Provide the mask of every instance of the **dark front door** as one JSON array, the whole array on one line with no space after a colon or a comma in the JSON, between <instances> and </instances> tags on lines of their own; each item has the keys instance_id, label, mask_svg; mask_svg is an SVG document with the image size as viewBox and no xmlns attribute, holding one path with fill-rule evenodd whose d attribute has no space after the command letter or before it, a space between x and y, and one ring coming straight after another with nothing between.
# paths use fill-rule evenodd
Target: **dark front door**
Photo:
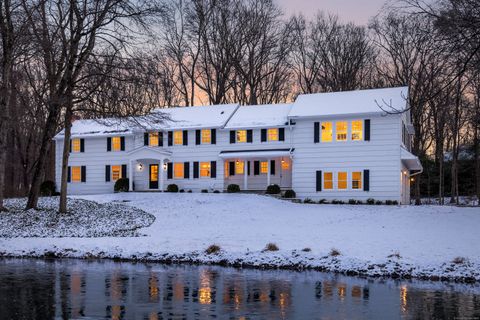
<instances>
[{"instance_id":1,"label":"dark front door","mask_svg":"<svg viewBox=\"0 0 480 320\"><path fill-rule=\"evenodd\" d=\"M158 189L158 181L159 165L157 164L151 164L149 167L149 188L152 189Z\"/></svg>"}]
</instances>

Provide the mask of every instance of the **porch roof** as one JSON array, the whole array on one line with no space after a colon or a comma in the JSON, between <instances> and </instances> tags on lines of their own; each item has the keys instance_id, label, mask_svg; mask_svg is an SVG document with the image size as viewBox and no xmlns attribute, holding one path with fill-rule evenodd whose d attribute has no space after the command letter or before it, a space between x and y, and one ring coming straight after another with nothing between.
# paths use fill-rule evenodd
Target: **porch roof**
<instances>
[{"instance_id":1,"label":"porch roof","mask_svg":"<svg viewBox=\"0 0 480 320\"><path fill-rule=\"evenodd\" d=\"M418 157L414 155L402 147L401 150L401 160L409 170L419 171L424 169L423 168L420 161Z\"/></svg>"},{"instance_id":2,"label":"porch roof","mask_svg":"<svg viewBox=\"0 0 480 320\"><path fill-rule=\"evenodd\" d=\"M293 152L295 148L284 148L282 149L267 149L245 150L229 150L220 152L219 157L224 159L233 158L270 158L284 156L290 156Z\"/></svg>"}]
</instances>

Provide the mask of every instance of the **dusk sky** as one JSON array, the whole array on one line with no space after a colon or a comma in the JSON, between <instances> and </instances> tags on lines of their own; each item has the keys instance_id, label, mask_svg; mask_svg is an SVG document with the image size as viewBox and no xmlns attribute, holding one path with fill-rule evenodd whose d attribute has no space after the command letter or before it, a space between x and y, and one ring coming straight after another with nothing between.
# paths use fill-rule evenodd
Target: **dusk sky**
<instances>
[{"instance_id":1,"label":"dusk sky","mask_svg":"<svg viewBox=\"0 0 480 320\"><path fill-rule=\"evenodd\" d=\"M380 9L384 4L386 0L276 0L278 4L282 7L287 15L302 13L306 16L309 17L313 15L318 11L324 11L322 12L337 14L344 22L354 22L358 24L366 25L371 17L377 14Z\"/></svg>"}]
</instances>

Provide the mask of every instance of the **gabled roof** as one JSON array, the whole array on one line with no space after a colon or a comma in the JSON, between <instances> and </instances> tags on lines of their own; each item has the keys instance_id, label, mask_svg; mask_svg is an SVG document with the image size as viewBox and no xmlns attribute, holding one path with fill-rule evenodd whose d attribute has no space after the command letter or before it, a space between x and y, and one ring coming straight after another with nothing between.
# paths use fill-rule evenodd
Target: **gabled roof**
<instances>
[{"instance_id":1,"label":"gabled roof","mask_svg":"<svg viewBox=\"0 0 480 320\"><path fill-rule=\"evenodd\" d=\"M299 95L292 106L289 117L307 117L354 114L384 113L380 107L388 111L392 111L391 106L397 110L403 110L407 107L408 87L398 87L394 88L388 88L348 91L327 93L305 94Z\"/></svg>"},{"instance_id":2,"label":"gabled roof","mask_svg":"<svg viewBox=\"0 0 480 320\"><path fill-rule=\"evenodd\" d=\"M269 104L267 105L257 105L243 106L239 107L225 127L226 129L245 128L268 127L282 126L286 125L288 121L287 117L293 104Z\"/></svg>"},{"instance_id":3,"label":"gabled roof","mask_svg":"<svg viewBox=\"0 0 480 320\"><path fill-rule=\"evenodd\" d=\"M107 119L95 120L91 119L77 120L73 122L71 129L71 137L83 137L101 135L111 135L120 134L124 135L128 134L132 134L133 132L128 123L124 122L120 122L116 119L110 118L112 119ZM63 138L64 134L64 130L61 130L54 138Z\"/></svg>"}]
</instances>

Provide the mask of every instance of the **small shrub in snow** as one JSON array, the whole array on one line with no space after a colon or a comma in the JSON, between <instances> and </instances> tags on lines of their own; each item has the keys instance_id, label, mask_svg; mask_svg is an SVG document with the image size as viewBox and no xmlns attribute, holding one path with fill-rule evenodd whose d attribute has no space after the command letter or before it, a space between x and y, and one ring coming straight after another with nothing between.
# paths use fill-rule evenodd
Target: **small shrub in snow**
<instances>
[{"instance_id":1,"label":"small shrub in snow","mask_svg":"<svg viewBox=\"0 0 480 320\"><path fill-rule=\"evenodd\" d=\"M321 204L327 204L328 203L327 199L321 199L321 201L320 199L318 203Z\"/></svg>"},{"instance_id":2,"label":"small shrub in snow","mask_svg":"<svg viewBox=\"0 0 480 320\"><path fill-rule=\"evenodd\" d=\"M303 203L310 204L316 203L311 199L309 198L306 198L303 200Z\"/></svg>"},{"instance_id":3,"label":"small shrub in snow","mask_svg":"<svg viewBox=\"0 0 480 320\"><path fill-rule=\"evenodd\" d=\"M218 190L215 190L212 192L217 194L221 192Z\"/></svg>"},{"instance_id":4,"label":"small shrub in snow","mask_svg":"<svg viewBox=\"0 0 480 320\"><path fill-rule=\"evenodd\" d=\"M119 178L115 183L114 188L114 192L128 192L129 190L129 179L127 178Z\"/></svg>"},{"instance_id":5,"label":"small shrub in snow","mask_svg":"<svg viewBox=\"0 0 480 320\"><path fill-rule=\"evenodd\" d=\"M393 200L392 203L392 205L398 205L398 201L397 200Z\"/></svg>"},{"instance_id":6,"label":"small shrub in snow","mask_svg":"<svg viewBox=\"0 0 480 320\"><path fill-rule=\"evenodd\" d=\"M279 250L278 246L274 243L268 243L264 249L263 251L277 251Z\"/></svg>"},{"instance_id":7,"label":"small shrub in snow","mask_svg":"<svg viewBox=\"0 0 480 320\"><path fill-rule=\"evenodd\" d=\"M219 246L215 244L211 245L205 250L205 253L209 255L211 254L215 254L219 253L221 249L220 246Z\"/></svg>"},{"instance_id":8,"label":"small shrub in snow","mask_svg":"<svg viewBox=\"0 0 480 320\"><path fill-rule=\"evenodd\" d=\"M311 252L311 248L307 247L305 248L303 248L302 251L305 252Z\"/></svg>"},{"instance_id":9,"label":"small shrub in snow","mask_svg":"<svg viewBox=\"0 0 480 320\"><path fill-rule=\"evenodd\" d=\"M188 193L192 193L192 190L191 189L186 192Z\"/></svg>"},{"instance_id":10,"label":"small shrub in snow","mask_svg":"<svg viewBox=\"0 0 480 320\"><path fill-rule=\"evenodd\" d=\"M227 193L235 193L240 192L240 188L239 185L235 184L229 184L227 188Z\"/></svg>"},{"instance_id":11,"label":"small shrub in snow","mask_svg":"<svg viewBox=\"0 0 480 320\"><path fill-rule=\"evenodd\" d=\"M363 201L361 200L357 200L357 203L355 204L362 205L363 203Z\"/></svg>"},{"instance_id":12,"label":"small shrub in snow","mask_svg":"<svg viewBox=\"0 0 480 320\"><path fill-rule=\"evenodd\" d=\"M186 191L184 189L180 189L179 191L180 193L184 193Z\"/></svg>"},{"instance_id":13,"label":"small shrub in snow","mask_svg":"<svg viewBox=\"0 0 480 320\"><path fill-rule=\"evenodd\" d=\"M344 201L335 199L330 203L335 204L344 204Z\"/></svg>"},{"instance_id":14,"label":"small shrub in snow","mask_svg":"<svg viewBox=\"0 0 480 320\"><path fill-rule=\"evenodd\" d=\"M369 198L366 200L366 204L370 205L374 205L375 204L375 200L373 198Z\"/></svg>"},{"instance_id":15,"label":"small shrub in snow","mask_svg":"<svg viewBox=\"0 0 480 320\"><path fill-rule=\"evenodd\" d=\"M179 189L177 185L175 184L169 184L167 187L166 193L167 192L173 192L175 193L179 191Z\"/></svg>"},{"instance_id":16,"label":"small shrub in snow","mask_svg":"<svg viewBox=\"0 0 480 320\"><path fill-rule=\"evenodd\" d=\"M334 256L339 256L341 254L337 249L333 248L332 248L329 254L331 256L336 257Z\"/></svg>"},{"instance_id":17,"label":"small shrub in snow","mask_svg":"<svg viewBox=\"0 0 480 320\"><path fill-rule=\"evenodd\" d=\"M201 193L208 193L208 190L207 189L203 189L202 188Z\"/></svg>"},{"instance_id":18,"label":"small shrub in snow","mask_svg":"<svg viewBox=\"0 0 480 320\"><path fill-rule=\"evenodd\" d=\"M286 198L295 198L296 196L296 194L294 190L289 189L290 190L286 190L284 193L283 197Z\"/></svg>"},{"instance_id":19,"label":"small shrub in snow","mask_svg":"<svg viewBox=\"0 0 480 320\"><path fill-rule=\"evenodd\" d=\"M357 204L357 201L354 199L349 199L348 202L348 204L353 205Z\"/></svg>"},{"instance_id":20,"label":"small shrub in snow","mask_svg":"<svg viewBox=\"0 0 480 320\"><path fill-rule=\"evenodd\" d=\"M399 252L397 251L387 256L387 258L394 258L401 259L401 256Z\"/></svg>"},{"instance_id":21,"label":"small shrub in snow","mask_svg":"<svg viewBox=\"0 0 480 320\"><path fill-rule=\"evenodd\" d=\"M382 201L378 200L376 202L375 200L375 205L382 205Z\"/></svg>"},{"instance_id":22,"label":"small shrub in snow","mask_svg":"<svg viewBox=\"0 0 480 320\"><path fill-rule=\"evenodd\" d=\"M56 187L55 182L54 182L50 180L46 180L41 184L40 191L40 195L43 196L52 196L54 195L56 191Z\"/></svg>"},{"instance_id":23,"label":"small shrub in snow","mask_svg":"<svg viewBox=\"0 0 480 320\"><path fill-rule=\"evenodd\" d=\"M452 263L457 264L465 264L466 260L466 258L462 257L457 257L453 259L452 262Z\"/></svg>"},{"instance_id":24,"label":"small shrub in snow","mask_svg":"<svg viewBox=\"0 0 480 320\"><path fill-rule=\"evenodd\" d=\"M279 194L281 192L280 187L280 186L276 184L272 184L268 186L267 185L266 194Z\"/></svg>"}]
</instances>

